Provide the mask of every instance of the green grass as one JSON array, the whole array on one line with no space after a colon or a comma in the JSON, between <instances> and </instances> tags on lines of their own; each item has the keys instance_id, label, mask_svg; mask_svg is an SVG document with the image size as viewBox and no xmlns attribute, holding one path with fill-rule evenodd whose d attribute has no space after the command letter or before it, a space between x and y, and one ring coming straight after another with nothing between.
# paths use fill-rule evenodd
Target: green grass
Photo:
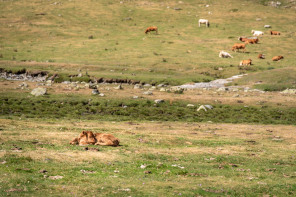
<instances>
[{"instance_id":1,"label":"green grass","mask_svg":"<svg viewBox=\"0 0 296 197\"><path fill-rule=\"evenodd\" d=\"M256 139L257 143L251 144L240 136L222 135L200 136L201 129L196 130L199 134L192 140L193 144L184 146L193 137L188 134L180 133L170 134L175 137L174 141L168 142L166 132L171 129L166 129L164 133L160 132L155 139L155 134L147 133L142 129L133 132L141 132L147 141L142 143L138 141L139 136L126 133L116 134L122 141L122 147L99 147L100 151L93 154L98 156L104 154L116 154L116 158L112 160L100 160L92 157L82 161L77 158L77 162L72 162L68 159L75 159L75 154L88 154L82 147L69 145L59 138L63 134L72 135L71 130L77 128L69 121L54 121L50 124L39 119L30 126L29 122L16 120L2 126L2 133L1 138L5 139L0 146L5 153L0 155L0 164L1 182L0 191L1 195L23 196L41 196L45 194L49 196L69 196L78 195L91 196L95 195L104 196L173 196L177 195L188 196L202 195L207 196L256 196L266 194L280 196L295 196L295 160L293 147L289 146L292 141L273 142L267 138L265 129L256 132L260 139ZM219 150L241 151L228 154L218 153L214 154L210 152ZM68 130L62 131L56 126L63 122ZM46 156L40 157L32 151L47 152ZM60 175L64 178L57 180L52 180L48 177ZM21 152L16 152L11 149L16 146L22 148ZM94 121L83 122L97 125L102 122ZM66 157L62 160L58 160L54 155L60 155ZM32 139L33 134L43 134L37 139ZM18 136L8 135L14 129ZM174 122L168 122L174 127L179 127ZM26 133L29 128L23 126L32 127L31 133ZM193 153L189 150L200 150L201 152ZM71 157L66 156L70 151L74 155ZM155 140L161 140L156 147ZM40 173L44 168L48 173ZM92 173L82 173L82 169ZM278 146L285 147L282 151ZM218 125L212 125L213 129ZM143 173L148 170L151 173ZM280 129L278 125L275 130ZM151 150L145 153L146 149ZM146 166L143 170L142 165ZM181 153L177 151L186 151Z\"/></svg>"},{"instance_id":2,"label":"green grass","mask_svg":"<svg viewBox=\"0 0 296 197\"><path fill-rule=\"evenodd\" d=\"M67 96L63 95L49 95L42 97L35 97L25 94L16 96L12 95L10 96L2 95L0 102L0 113L2 117L10 118L14 117L31 118L44 118L87 119L113 120L126 121L131 120L180 121L201 122L210 121L219 123L223 122L232 123L247 123L270 124L295 124L296 111L295 108L281 107L263 106L225 105L215 104L213 110L203 111L196 112L196 108L190 108L185 105L189 104L181 100L172 104L168 102L159 104L155 104L153 100L143 99L138 100L122 99L121 100L90 97L86 97L81 98L76 96L71 95ZM122 107L127 105L127 109ZM90 98L93 100L89 101Z\"/></svg>"},{"instance_id":3,"label":"green grass","mask_svg":"<svg viewBox=\"0 0 296 197\"><path fill-rule=\"evenodd\" d=\"M238 79L227 85L249 85L254 87L255 88L261 89L265 91L280 91L284 90L288 88L291 89L295 89L296 87L296 77L295 73L296 71L294 67L290 67L286 68L276 68L268 70L250 74L240 79Z\"/></svg>"},{"instance_id":4,"label":"green grass","mask_svg":"<svg viewBox=\"0 0 296 197\"><path fill-rule=\"evenodd\" d=\"M295 51L294 21L295 15L294 9L274 8L266 5L265 1L229 1L226 9L224 2L202 1L187 1L182 4L174 1L163 2L155 0L149 3L133 1L127 2L94 1L78 2L62 0L56 6L53 2L23 1L3 2L0 7L1 13L0 19L1 38L0 53L3 57L0 65L7 68L15 66L10 61L15 60L22 65L21 61L34 61L23 63L24 68L41 69L63 73L77 73L78 69L88 70L89 74L98 77L112 77L129 78L149 82L168 82L174 85L189 82L212 80L218 78L223 78L242 73L250 73L265 70L272 66L276 68L295 67L294 57L292 51ZM234 59L223 59L217 57L220 50L230 51L232 45L239 42L236 38L243 35L249 36L252 29L265 31L265 35L260 40L260 44L247 46L247 53L232 53ZM249 71L237 69L240 60L253 58L254 69ZM271 24L274 30L282 31L282 36L272 36L262 27L266 24ZM152 34L145 35L143 30L151 25L159 26L159 35ZM212 24L210 28L203 27L199 28L197 22L199 18L208 18ZM276 55L283 55L285 59L279 62L272 62L271 58ZM257 59L258 52L266 54L266 60ZM255 19L260 17L263 12L264 16L260 22ZM174 7L183 8L177 12ZM123 20L129 16L133 20ZM67 66L60 67L61 62ZM77 64L74 67L66 64ZM89 39L89 35L93 35L93 39ZM283 5L289 1L282 1ZM224 70L214 69L220 67ZM204 7L209 4L209 8ZM42 13L46 15L37 15Z\"/></svg>"}]
</instances>

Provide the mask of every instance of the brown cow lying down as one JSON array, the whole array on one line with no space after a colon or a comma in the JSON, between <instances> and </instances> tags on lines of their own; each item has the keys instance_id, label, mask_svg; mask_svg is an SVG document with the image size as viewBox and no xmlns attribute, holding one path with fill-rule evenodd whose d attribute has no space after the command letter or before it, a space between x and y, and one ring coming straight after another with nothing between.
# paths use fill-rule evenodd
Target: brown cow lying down
<instances>
[{"instance_id":1,"label":"brown cow lying down","mask_svg":"<svg viewBox=\"0 0 296 197\"><path fill-rule=\"evenodd\" d=\"M110 134L102 133L94 133L90 131L83 131L79 136L78 138L74 138L70 143L72 145L80 145L80 146L84 145L88 145L92 144L93 145L112 146L118 146L120 142L119 139Z\"/></svg>"},{"instance_id":2,"label":"brown cow lying down","mask_svg":"<svg viewBox=\"0 0 296 197\"><path fill-rule=\"evenodd\" d=\"M258 57L260 59L265 59L265 55L263 54L259 54Z\"/></svg>"},{"instance_id":3,"label":"brown cow lying down","mask_svg":"<svg viewBox=\"0 0 296 197\"><path fill-rule=\"evenodd\" d=\"M274 61L277 61L284 58L283 56L275 56L271 59Z\"/></svg>"},{"instance_id":4,"label":"brown cow lying down","mask_svg":"<svg viewBox=\"0 0 296 197\"><path fill-rule=\"evenodd\" d=\"M155 31L157 35L158 33L158 28L155 26L152 26L148 27L145 31L146 35L148 32Z\"/></svg>"},{"instance_id":5,"label":"brown cow lying down","mask_svg":"<svg viewBox=\"0 0 296 197\"><path fill-rule=\"evenodd\" d=\"M256 44L260 41L259 40L258 38L254 39L240 37L238 39L243 42L252 44Z\"/></svg>"},{"instance_id":6,"label":"brown cow lying down","mask_svg":"<svg viewBox=\"0 0 296 197\"><path fill-rule=\"evenodd\" d=\"M246 60L242 60L240 63L240 67L241 66L245 65L248 66L252 64L252 60L250 59Z\"/></svg>"},{"instance_id":7,"label":"brown cow lying down","mask_svg":"<svg viewBox=\"0 0 296 197\"><path fill-rule=\"evenodd\" d=\"M272 31L271 29L270 34L273 35L280 35L280 32L276 31Z\"/></svg>"}]
</instances>

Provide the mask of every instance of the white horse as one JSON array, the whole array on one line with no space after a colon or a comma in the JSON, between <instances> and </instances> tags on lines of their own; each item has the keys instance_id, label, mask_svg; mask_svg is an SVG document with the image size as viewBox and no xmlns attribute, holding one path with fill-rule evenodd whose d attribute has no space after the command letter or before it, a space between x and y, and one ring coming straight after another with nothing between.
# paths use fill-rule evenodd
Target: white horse
<instances>
[{"instance_id":1,"label":"white horse","mask_svg":"<svg viewBox=\"0 0 296 197\"><path fill-rule=\"evenodd\" d=\"M199 28L201 24L206 24L206 27L209 27L210 25L209 21L206 19L199 19Z\"/></svg>"}]
</instances>

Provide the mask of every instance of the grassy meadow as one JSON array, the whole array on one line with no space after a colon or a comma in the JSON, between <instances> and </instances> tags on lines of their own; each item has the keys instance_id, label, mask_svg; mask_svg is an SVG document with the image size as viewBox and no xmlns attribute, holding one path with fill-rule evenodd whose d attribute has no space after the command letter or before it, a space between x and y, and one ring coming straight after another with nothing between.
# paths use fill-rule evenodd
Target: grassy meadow
<instances>
[{"instance_id":1,"label":"grassy meadow","mask_svg":"<svg viewBox=\"0 0 296 197\"><path fill-rule=\"evenodd\" d=\"M279 8L268 6L266 1L235 1L231 0L223 1L198 0L176 1L112 1L104 0L98 1L90 0L84 1L62 0L57 2L53 1L3 1L0 6L1 11L0 22L0 41L1 67L9 68L14 67L26 67L34 70L39 69L62 73L77 73L79 69L86 71L92 76L103 77L115 77L137 79L148 82L168 82L175 86L188 82L196 82L228 77L240 73L263 73L267 70L284 68L291 69L295 68L295 14L295 9L285 9L284 5L289 5L288 1ZM231 48L234 43L239 43L238 36L251 36L252 29L264 31L265 35L259 38L259 44L247 46L247 53L237 53L231 52ZM237 67L242 59L253 59L254 66L248 70L242 70ZM210 28L198 27L198 18L207 18L210 22ZM235 58L229 59L218 58L218 54L221 50L229 51ZM155 24L159 29L159 34L152 33L146 35L144 32L147 27ZM269 29L263 29L266 24L272 25L272 30L280 31L282 36L272 36L268 34ZM284 60L272 63L271 58L277 55L284 55ZM265 60L256 59L259 52L267 55ZM290 79L295 82L295 75Z\"/></svg>"},{"instance_id":2,"label":"grassy meadow","mask_svg":"<svg viewBox=\"0 0 296 197\"><path fill-rule=\"evenodd\" d=\"M87 0L83 1L71 0L48 1L32 0L0 0L0 69L15 73L23 69L30 71L46 71L51 75L58 72L59 76L50 87L38 82L26 82L27 86L23 86L23 81L8 81L0 77L0 196L188 196L296 196L296 95L279 93L286 88L296 88L296 67L295 54L296 48L295 1L283 0L278 8L272 7L268 0L227 0L223 1L205 0L153 0L149 1L139 0ZM133 85L123 84L121 90L115 89L119 84L98 84L98 90L106 96L92 95L91 90L82 81L87 82L94 77L131 79L152 84L166 83L170 85L178 85L195 82L206 82L244 73L248 74L228 84L230 86L237 86L237 90L225 91L198 89L181 92L152 90L153 95L143 95L150 87L135 89ZM120 147L95 146L73 146L68 143L84 130L109 133L120 139ZM246 52L231 52L233 43L239 43L238 36L251 36L252 29L264 31L264 35L259 38L259 44L247 45ZM47 94L39 97L31 96L30 91L39 86L47 87ZM254 62L250 68L238 67L240 61L251 58ZM210 28L198 27L198 21L201 17L210 20ZM273 30L282 32L280 36L271 36L263 25L271 25ZM157 26L159 33L144 34L145 28L153 25ZM221 50L229 52L234 58L226 59L217 57ZM196 111L202 105L212 105L214 109L206 111ZM283 60L274 63L271 58L277 55L285 56ZM74 84L59 83L66 80L80 81ZM266 59L257 59L259 53L265 54ZM68 75L76 75L81 72L84 76L72 78ZM246 86L264 91L253 90L245 91ZM163 103L155 103L155 99L164 99Z\"/></svg>"}]
</instances>

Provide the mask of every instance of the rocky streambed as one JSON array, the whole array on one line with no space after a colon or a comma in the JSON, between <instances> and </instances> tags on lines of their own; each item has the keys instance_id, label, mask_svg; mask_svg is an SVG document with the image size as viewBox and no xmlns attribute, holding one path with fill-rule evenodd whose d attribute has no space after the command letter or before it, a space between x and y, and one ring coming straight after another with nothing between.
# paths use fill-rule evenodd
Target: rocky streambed
<instances>
[{"instance_id":1,"label":"rocky streambed","mask_svg":"<svg viewBox=\"0 0 296 197\"><path fill-rule=\"evenodd\" d=\"M241 78L242 77L248 74L243 74L241 75L236 75L226 79L219 79L208 82L203 82L191 84L185 84L180 86L180 88L188 89L192 89L207 88L207 89L214 88L222 88L226 86L224 85L231 82L235 79Z\"/></svg>"}]
</instances>

